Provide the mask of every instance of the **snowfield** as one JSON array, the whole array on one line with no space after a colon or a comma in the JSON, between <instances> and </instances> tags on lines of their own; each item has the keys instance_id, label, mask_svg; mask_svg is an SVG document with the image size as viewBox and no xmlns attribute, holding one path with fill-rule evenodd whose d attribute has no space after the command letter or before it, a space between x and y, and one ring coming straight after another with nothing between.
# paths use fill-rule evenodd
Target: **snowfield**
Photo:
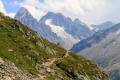
<instances>
[{"instance_id":1,"label":"snowfield","mask_svg":"<svg viewBox=\"0 0 120 80\"><path fill-rule=\"evenodd\" d=\"M66 42L64 43L71 44L73 44L71 45L75 44L81 40L77 39L76 39L72 36L66 32L64 27L58 26L52 24L52 20L51 19L47 19L45 22L45 24L49 26L51 28L52 32L56 33L58 37L62 37L60 38Z\"/></svg>"}]
</instances>

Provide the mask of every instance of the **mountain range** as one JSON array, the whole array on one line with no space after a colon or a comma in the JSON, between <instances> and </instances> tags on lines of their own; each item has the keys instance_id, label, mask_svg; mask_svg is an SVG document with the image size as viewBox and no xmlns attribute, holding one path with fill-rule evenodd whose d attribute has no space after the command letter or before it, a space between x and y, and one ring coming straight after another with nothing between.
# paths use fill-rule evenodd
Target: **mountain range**
<instances>
[{"instance_id":1,"label":"mountain range","mask_svg":"<svg viewBox=\"0 0 120 80\"><path fill-rule=\"evenodd\" d=\"M52 42L56 43L60 43L64 48L69 49L73 46L72 45L85 38L89 37L94 33L86 24L82 22L78 19L75 19L73 22L72 19L68 17L66 18L63 14L59 13L57 13L49 12L38 21L34 18L33 17L30 13L26 8L22 7L15 16L15 19L19 20L21 22L26 25L33 30L38 32L38 34L39 34L44 38Z\"/></svg>"},{"instance_id":2,"label":"mountain range","mask_svg":"<svg viewBox=\"0 0 120 80\"><path fill-rule=\"evenodd\" d=\"M5 14L0 13L0 80L110 80L110 79L107 73L99 66L93 62L89 60L88 60L83 57L72 52L68 51L59 45L52 43L45 39L40 36L39 35L37 32L33 31L29 28L20 22L21 21L16 20L4 15Z\"/></svg>"},{"instance_id":3,"label":"mountain range","mask_svg":"<svg viewBox=\"0 0 120 80\"><path fill-rule=\"evenodd\" d=\"M26 8L22 7L21 7L19 11L17 13L14 18L18 20L29 27L30 28L35 31L38 32L39 35L48 40L55 43L59 43L65 48L69 50L73 45L80 41L89 37L93 35L93 33L94 33L100 30L106 29L113 26L115 24L111 22L107 22L100 25L93 25L89 26L84 23L78 19L75 19L74 21L70 18L69 17L65 17L63 14L59 13L57 13L49 12L38 21L34 18Z\"/></svg>"},{"instance_id":4,"label":"mountain range","mask_svg":"<svg viewBox=\"0 0 120 80\"><path fill-rule=\"evenodd\" d=\"M113 80L120 80L120 73L119 75L120 71L120 24L117 24L112 27L108 29L103 30L96 33L91 37L83 40L80 42L76 44L72 47L71 51L73 51L85 57L90 60L91 60L100 65L108 71L112 79Z\"/></svg>"},{"instance_id":5,"label":"mountain range","mask_svg":"<svg viewBox=\"0 0 120 80\"><path fill-rule=\"evenodd\" d=\"M93 29L94 30L97 32L98 31L102 30L107 29L115 25L115 24L110 21L108 21L99 25L95 25L95 24L90 25Z\"/></svg>"}]
</instances>

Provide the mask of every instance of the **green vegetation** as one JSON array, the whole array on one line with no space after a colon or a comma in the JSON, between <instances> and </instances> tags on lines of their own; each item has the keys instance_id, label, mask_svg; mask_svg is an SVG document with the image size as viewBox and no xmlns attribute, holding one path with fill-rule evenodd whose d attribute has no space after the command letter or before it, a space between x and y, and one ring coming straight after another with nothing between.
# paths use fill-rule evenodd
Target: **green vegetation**
<instances>
[{"instance_id":1,"label":"green vegetation","mask_svg":"<svg viewBox=\"0 0 120 80\"><path fill-rule=\"evenodd\" d=\"M49 76L44 79L45 80L55 80L53 76L51 75Z\"/></svg>"},{"instance_id":2,"label":"green vegetation","mask_svg":"<svg viewBox=\"0 0 120 80\"><path fill-rule=\"evenodd\" d=\"M14 65L18 65L16 66L22 69L25 69L33 74L38 74L38 72L36 68L35 67L36 63L40 63L39 64L43 62L47 59L55 57L59 57L64 53L67 51L65 49L61 47L56 45L56 44L50 42L37 35L37 33L33 31L24 25L22 24L18 21L5 16L1 13L0 14L0 51L1 49L0 53L0 57L3 57L1 58L9 60L14 63L16 64ZM48 52L50 51L46 50L46 47L48 47L53 50L56 51L54 54ZM37 43L38 42L42 45L38 45Z\"/></svg>"},{"instance_id":3,"label":"green vegetation","mask_svg":"<svg viewBox=\"0 0 120 80\"><path fill-rule=\"evenodd\" d=\"M97 80L99 78L101 80L103 80L108 77L102 70L100 67L98 69L98 65L97 65L90 61L85 59L84 57L80 56L79 56L76 54L72 52L70 52L70 55L66 58L60 60L56 63L57 67L61 68L68 77L75 79L77 79L81 77L81 79L85 80L83 79L86 79L82 76L88 76L88 79L93 80ZM99 75L98 74L104 75L101 77ZM94 74L94 78L93 76ZM78 75L79 74L81 75Z\"/></svg>"}]
</instances>

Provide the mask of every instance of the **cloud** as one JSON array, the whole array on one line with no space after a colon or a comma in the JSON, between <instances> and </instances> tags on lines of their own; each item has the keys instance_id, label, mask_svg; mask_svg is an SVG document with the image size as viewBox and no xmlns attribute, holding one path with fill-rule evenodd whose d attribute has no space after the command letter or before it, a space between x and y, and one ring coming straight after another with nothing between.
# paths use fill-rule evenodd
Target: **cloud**
<instances>
[{"instance_id":1,"label":"cloud","mask_svg":"<svg viewBox=\"0 0 120 80\"><path fill-rule=\"evenodd\" d=\"M9 17L14 18L14 15L15 17L16 13L7 13L7 16L11 16Z\"/></svg>"},{"instance_id":2,"label":"cloud","mask_svg":"<svg viewBox=\"0 0 120 80\"><path fill-rule=\"evenodd\" d=\"M41 3L37 0L25 0L22 2L16 2L15 0L14 5L21 5L19 6L24 7L28 9L29 11L33 16L35 18L39 21L40 18L47 13L46 10L46 9L38 7L38 5L39 7Z\"/></svg>"},{"instance_id":3,"label":"cloud","mask_svg":"<svg viewBox=\"0 0 120 80\"><path fill-rule=\"evenodd\" d=\"M26 7L34 17L38 20L44 15L45 15L47 11L55 12L59 12L63 14L68 17L71 17L73 19L78 18L82 21L88 24L95 23L100 23L104 22L108 20L118 21L119 19L116 17L120 15L116 13L120 13L119 7L118 6L120 5L120 1L118 0L112 1L114 0L44 0L44 2L39 2L39 0L25 0L22 2L14 2L15 5L20 5L22 7ZM114 15L116 16L113 16Z\"/></svg>"},{"instance_id":4,"label":"cloud","mask_svg":"<svg viewBox=\"0 0 120 80\"><path fill-rule=\"evenodd\" d=\"M7 13L1 0L0 1L0 12L4 13L4 14L13 18L14 18L15 14L16 13Z\"/></svg>"},{"instance_id":5,"label":"cloud","mask_svg":"<svg viewBox=\"0 0 120 80\"><path fill-rule=\"evenodd\" d=\"M104 7L106 3L105 0L45 0L45 1L42 5L42 8L44 8L48 10L48 11L59 12L63 13L65 16L72 17L72 19L77 18L78 18L85 22L89 24L89 23L93 23L92 22L91 18L92 20L94 16L95 17L99 18L99 16L105 15L102 13L103 7ZM41 6L37 6L40 7L41 7ZM100 6L100 10L99 8Z\"/></svg>"},{"instance_id":6,"label":"cloud","mask_svg":"<svg viewBox=\"0 0 120 80\"><path fill-rule=\"evenodd\" d=\"M86 13L90 13L88 12L95 9L94 8L101 6L102 6L106 3L105 2L104 0L96 0L98 1L94 0L46 0L42 3L38 1L40 0L24 0L24 1L20 3L16 2L15 3L16 5L20 5L22 7L26 7L35 18L37 18L38 21L42 16L46 14L46 11L59 12L64 14L65 16L72 17L73 19L77 17L83 19L81 18L87 15Z\"/></svg>"},{"instance_id":7,"label":"cloud","mask_svg":"<svg viewBox=\"0 0 120 80\"><path fill-rule=\"evenodd\" d=\"M5 14L8 13L6 12L1 0L0 1L0 11Z\"/></svg>"}]
</instances>

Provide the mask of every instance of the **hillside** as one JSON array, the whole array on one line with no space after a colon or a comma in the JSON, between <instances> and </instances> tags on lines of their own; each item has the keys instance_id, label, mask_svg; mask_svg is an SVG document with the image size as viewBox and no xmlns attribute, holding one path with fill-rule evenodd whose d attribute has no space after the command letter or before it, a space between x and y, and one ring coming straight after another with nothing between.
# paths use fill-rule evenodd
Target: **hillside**
<instances>
[{"instance_id":1,"label":"hillside","mask_svg":"<svg viewBox=\"0 0 120 80\"><path fill-rule=\"evenodd\" d=\"M0 79L11 80L40 80L38 79L47 80L110 80L110 79L106 72L100 67L96 64L88 60L83 57L76 54L72 52L69 52L60 46L50 42L43 38L38 35L37 32L33 31L26 26L22 24L17 20L12 19L7 16L4 16L4 14L0 13Z\"/></svg>"},{"instance_id":2,"label":"hillside","mask_svg":"<svg viewBox=\"0 0 120 80\"><path fill-rule=\"evenodd\" d=\"M73 46L73 48L71 50L78 53L79 54L85 57L90 60L91 60L100 65L108 71L110 75L113 80L119 80L120 78L120 61L119 63L120 57L120 48L119 50L120 46L120 24L118 24L108 29L100 31L96 33L91 37L80 42Z\"/></svg>"}]
</instances>

